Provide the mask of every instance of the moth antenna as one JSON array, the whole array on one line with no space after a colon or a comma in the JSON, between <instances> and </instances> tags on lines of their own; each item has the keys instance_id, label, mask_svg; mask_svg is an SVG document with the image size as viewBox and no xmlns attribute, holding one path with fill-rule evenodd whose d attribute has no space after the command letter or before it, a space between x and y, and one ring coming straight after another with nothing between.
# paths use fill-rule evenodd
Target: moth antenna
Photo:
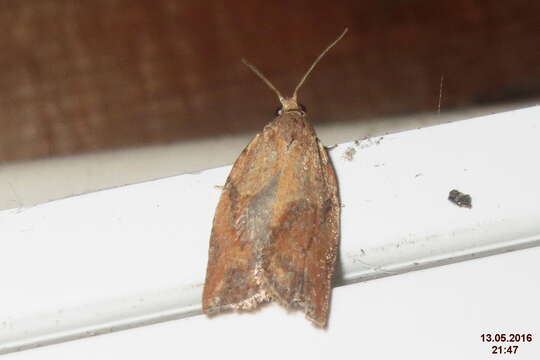
<instances>
[{"instance_id":1,"label":"moth antenna","mask_svg":"<svg viewBox=\"0 0 540 360\"><path fill-rule=\"evenodd\" d=\"M292 98L296 100L297 96L297 93L299 89L303 84L311 72L324 55L341 40L342 37L348 32L348 28L345 28L341 35L328 46L326 48L316 59L297 85L294 91L293 96Z\"/></svg>"},{"instance_id":2,"label":"moth antenna","mask_svg":"<svg viewBox=\"0 0 540 360\"><path fill-rule=\"evenodd\" d=\"M276 93L278 97L280 102L284 99L280 92L256 67L248 62L244 59L242 59L242 62L247 66L261 79L265 82L268 87L269 87Z\"/></svg>"}]
</instances>

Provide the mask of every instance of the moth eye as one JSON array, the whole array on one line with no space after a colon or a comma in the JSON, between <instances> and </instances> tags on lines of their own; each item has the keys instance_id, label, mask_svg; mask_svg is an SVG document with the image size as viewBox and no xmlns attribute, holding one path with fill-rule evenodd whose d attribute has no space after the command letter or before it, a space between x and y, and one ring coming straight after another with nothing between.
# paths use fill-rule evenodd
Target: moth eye
<instances>
[{"instance_id":1,"label":"moth eye","mask_svg":"<svg viewBox=\"0 0 540 360\"><path fill-rule=\"evenodd\" d=\"M276 108L275 113L274 111L276 117L277 116L278 116L282 114L283 113L283 109L281 105L280 107Z\"/></svg>"},{"instance_id":2,"label":"moth eye","mask_svg":"<svg viewBox=\"0 0 540 360\"><path fill-rule=\"evenodd\" d=\"M307 112L307 108L302 104L299 104L300 107L303 112L306 113Z\"/></svg>"}]
</instances>

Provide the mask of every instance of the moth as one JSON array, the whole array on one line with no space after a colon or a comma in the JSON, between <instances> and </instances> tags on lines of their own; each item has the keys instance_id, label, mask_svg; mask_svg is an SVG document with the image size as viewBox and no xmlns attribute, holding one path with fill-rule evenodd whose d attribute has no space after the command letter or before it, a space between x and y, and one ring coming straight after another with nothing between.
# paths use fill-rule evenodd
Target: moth
<instances>
[{"instance_id":1,"label":"moth","mask_svg":"<svg viewBox=\"0 0 540 360\"><path fill-rule=\"evenodd\" d=\"M276 118L254 137L235 162L223 188L214 218L210 241L207 271L203 294L203 312L209 315L227 311L251 311L268 302L275 301L290 310L296 309L304 311L307 318L320 327L327 327L332 278L335 266L340 232L340 205L336 175L326 151L306 117L306 110L297 100L297 92L319 60L346 34L346 30L319 55L297 85L291 97L283 97L277 89L257 68L243 60L246 65L276 93L281 104Z\"/></svg>"}]
</instances>

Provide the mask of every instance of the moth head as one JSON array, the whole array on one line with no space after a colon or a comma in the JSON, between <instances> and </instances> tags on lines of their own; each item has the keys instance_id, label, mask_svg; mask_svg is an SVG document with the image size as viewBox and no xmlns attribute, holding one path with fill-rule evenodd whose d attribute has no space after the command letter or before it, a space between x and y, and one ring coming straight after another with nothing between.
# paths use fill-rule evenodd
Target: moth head
<instances>
[{"instance_id":1,"label":"moth head","mask_svg":"<svg viewBox=\"0 0 540 360\"><path fill-rule=\"evenodd\" d=\"M301 114L305 114L306 112L306 108L303 104L296 102L298 101L294 98L280 98L281 105L280 107L276 109L275 115L278 116L284 114L282 113L291 112L300 112Z\"/></svg>"},{"instance_id":2,"label":"moth head","mask_svg":"<svg viewBox=\"0 0 540 360\"><path fill-rule=\"evenodd\" d=\"M298 91L305 81L311 72L320 60L347 32L349 30L346 28L339 37L335 40L328 46L325 49L316 59L308 70L304 75L296 87L293 93L293 97L283 97L279 91L255 66L250 64L244 58L242 60L246 66L247 66L271 88L277 95L280 102L282 106L276 111L276 115L280 115L285 112L298 112L305 113L305 107L297 102L297 95Z\"/></svg>"}]
</instances>

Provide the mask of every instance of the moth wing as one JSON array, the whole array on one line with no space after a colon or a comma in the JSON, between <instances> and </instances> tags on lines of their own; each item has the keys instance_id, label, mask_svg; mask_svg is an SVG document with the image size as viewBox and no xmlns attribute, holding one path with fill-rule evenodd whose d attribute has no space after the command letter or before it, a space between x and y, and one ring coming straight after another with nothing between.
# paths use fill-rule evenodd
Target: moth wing
<instances>
[{"instance_id":1,"label":"moth wing","mask_svg":"<svg viewBox=\"0 0 540 360\"><path fill-rule=\"evenodd\" d=\"M331 289L331 281L334 270L339 238L339 216L340 208L336 176L325 149L320 143L311 127L306 123L305 128L306 136L298 136L289 149L289 155L281 166L275 205L273 211L270 240L264 248L263 257L263 281L274 298L287 307L303 309L307 316L316 326L325 327L327 322Z\"/></svg>"},{"instance_id":2,"label":"moth wing","mask_svg":"<svg viewBox=\"0 0 540 360\"><path fill-rule=\"evenodd\" d=\"M215 213L210 241L209 254L206 279L203 294L203 312L209 314L230 310L249 310L255 308L259 303L270 300L264 288L260 286L255 275L260 256L260 243L267 237L273 199L275 194L278 174L277 159L274 155L276 138L270 124L250 142L235 162L224 187Z\"/></svg>"},{"instance_id":3,"label":"moth wing","mask_svg":"<svg viewBox=\"0 0 540 360\"><path fill-rule=\"evenodd\" d=\"M337 181L325 149L319 142L313 130L302 116L284 115L267 125L262 133L256 136L235 162L223 191L215 214L210 244L208 267L203 296L203 311L208 314L232 309L247 310L255 308L259 303L273 299L289 308L301 308L316 325L324 327L327 321L332 277L334 268L339 234L339 206Z\"/></svg>"}]
</instances>

